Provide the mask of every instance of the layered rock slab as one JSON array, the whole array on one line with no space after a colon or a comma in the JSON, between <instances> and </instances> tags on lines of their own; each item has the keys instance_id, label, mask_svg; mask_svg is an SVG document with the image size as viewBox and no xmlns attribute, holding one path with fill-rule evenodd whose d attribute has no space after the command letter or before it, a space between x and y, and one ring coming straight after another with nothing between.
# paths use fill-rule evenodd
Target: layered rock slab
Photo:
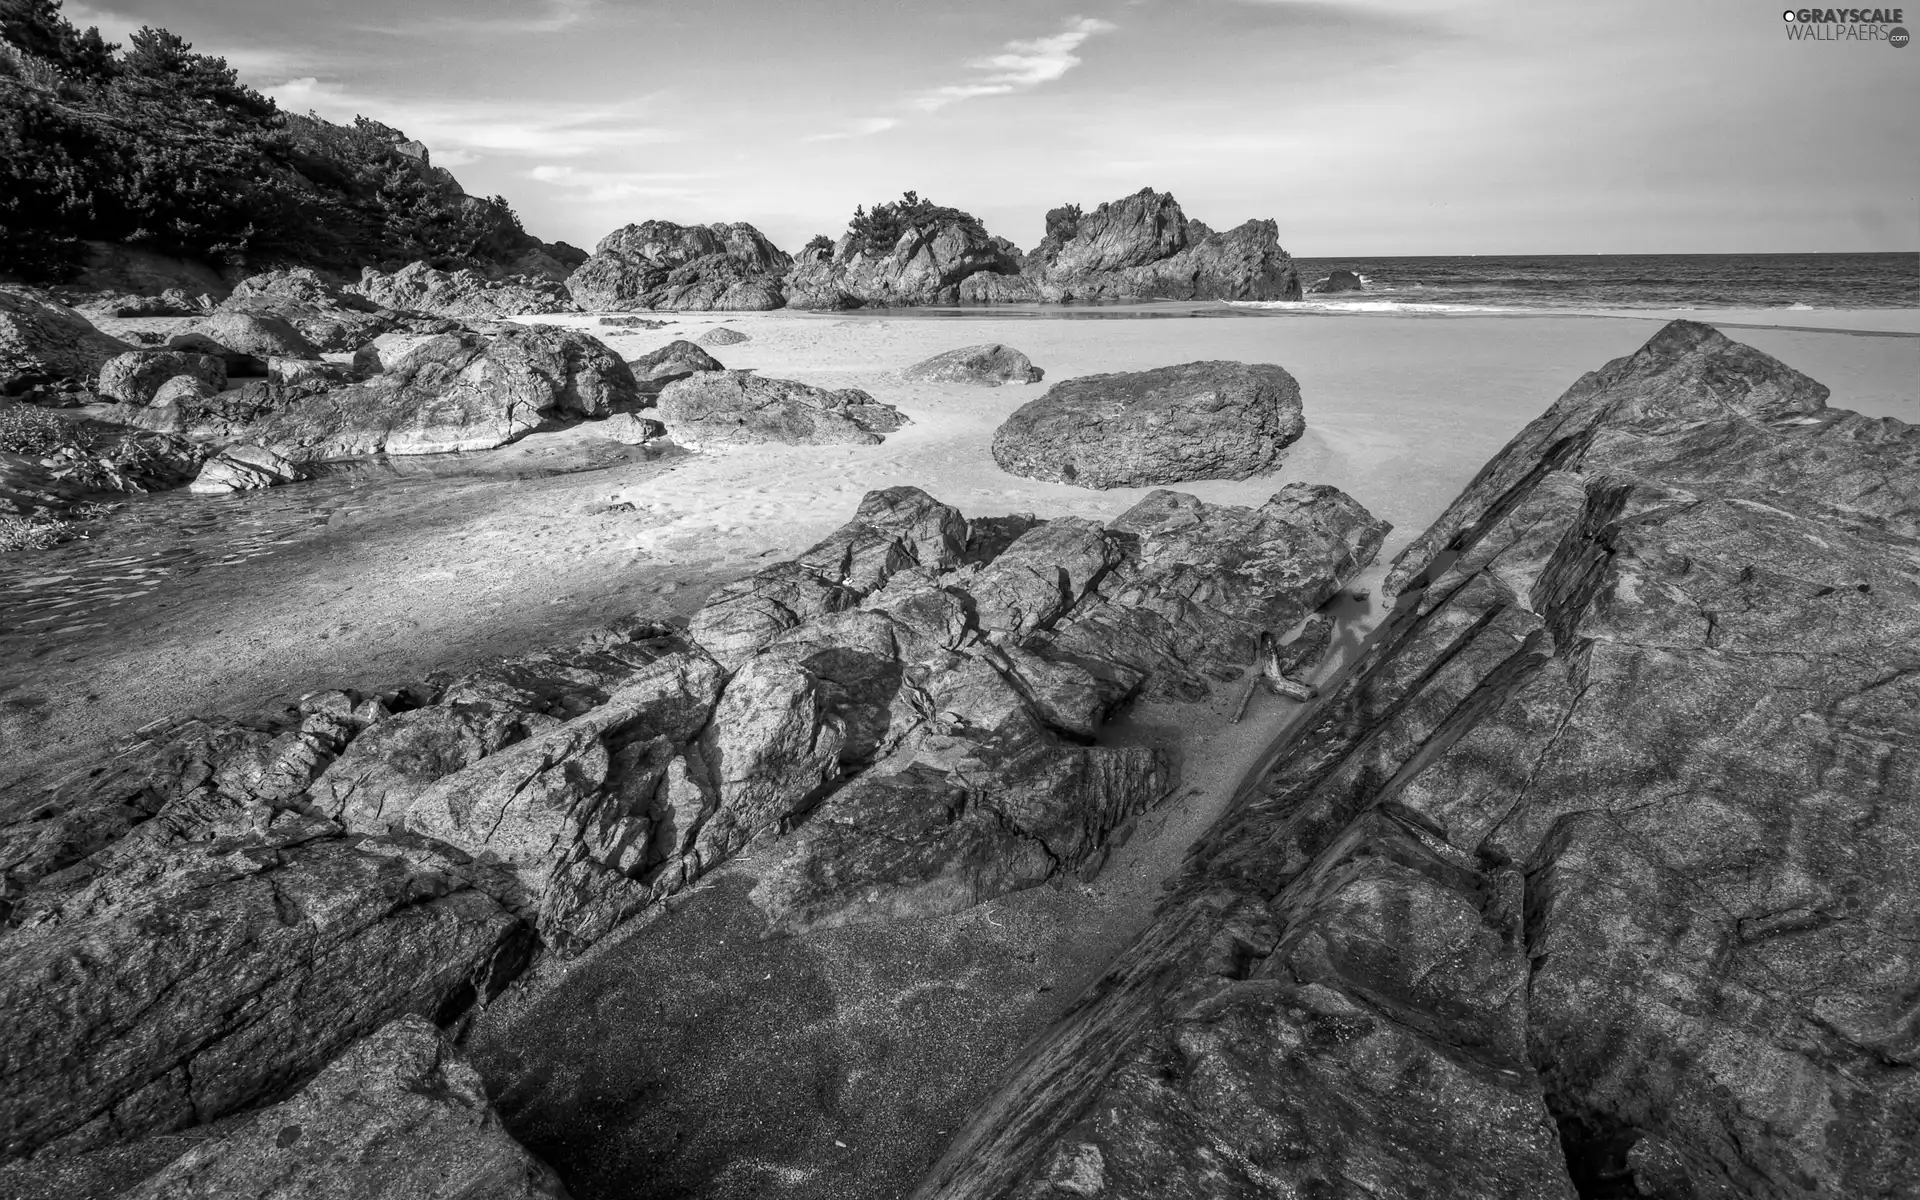
<instances>
[{"instance_id":1,"label":"layered rock slab","mask_svg":"<svg viewBox=\"0 0 1920 1200\"><path fill-rule=\"evenodd\" d=\"M1095 488L1156 485L1212 478L1241 479L1271 469L1284 448L1299 438L1305 427L1298 383L1278 365L1208 361L1136 372L1087 376L1064 381L1011 415L996 431L991 451L998 466L1016 475Z\"/></svg>"},{"instance_id":2,"label":"layered rock slab","mask_svg":"<svg viewBox=\"0 0 1920 1200\"><path fill-rule=\"evenodd\" d=\"M481 1196L503 1200L564 1200L568 1192L551 1170L528 1154L502 1126L489 1101L478 1073L432 1024L418 1017L402 1017L351 1047L287 1101L254 1114L239 1127L196 1146L128 1194L132 1200L384 1200L458 1200Z\"/></svg>"},{"instance_id":3,"label":"layered rock slab","mask_svg":"<svg viewBox=\"0 0 1920 1200\"><path fill-rule=\"evenodd\" d=\"M1899 1196L1916 1175L1912 954L1920 820L1909 803L1920 767L1920 575L1920 429L1826 408L1826 388L1706 327L1676 321L1638 352L1585 377L1506 448L1397 565L1389 584L1403 599L1342 686L1200 844L1154 927L1091 989L954 1144L917 1196L1271 1195L1275 1179L1340 1194ZM1376 1073L1330 1070L1343 1055L1387 1035L1367 1061L1405 1072L1382 1094ZM1312 1113L1284 1080L1313 1080Z\"/></svg>"},{"instance_id":4,"label":"layered rock slab","mask_svg":"<svg viewBox=\"0 0 1920 1200\"><path fill-rule=\"evenodd\" d=\"M859 389L827 389L793 381L763 377L748 371L722 370L696 372L669 384L658 394L658 416L676 440L695 445L781 443L793 445L875 445L908 422L900 411Z\"/></svg>"}]
</instances>

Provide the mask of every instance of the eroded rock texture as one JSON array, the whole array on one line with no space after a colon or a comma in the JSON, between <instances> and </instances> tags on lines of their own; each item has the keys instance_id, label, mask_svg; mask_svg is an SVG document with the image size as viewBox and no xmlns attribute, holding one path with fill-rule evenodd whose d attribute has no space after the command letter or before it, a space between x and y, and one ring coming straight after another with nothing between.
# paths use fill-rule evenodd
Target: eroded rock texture
<instances>
[{"instance_id":1,"label":"eroded rock texture","mask_svg":"<svg viewBox=\"0 0 1920 1200\"><path fill-rule=\"evenodd\" d=\"M964 347L939 354L908 367L902 372L903 378L916 382L954 383L981 386L1039 382L1045 374L1025 354L1011 347L995 343Z\"/></svg>"},{"instance_id":2,"label":"eroded rock texture","mask_svg":"<svg viewBox=\"0 0 1920 1200\"><path fill-rule=\"evenodd\" d=\"M430 1022L404 1016L354 1045L289 1100L253 1115L240 1126L190 1150L129 1194L131 1200L469 1200L565 1200L566 1190L551 1170L527 1153L500 1124L477 1073Z\"/></svg>"},{"instance_id":3,"label":"eroded rock texture","mask_svg":"<svg viewBox=\"0 0 1920 1200\"><path fill-rule=\"evenodd\" d=\"M682 226L663 221L649 221L617 230L601 240L594 254L565 281L576 304L584 311L691 310L752 311L780 308L787 302L782 280L792 261L749 223Z\"/></svg>"},{"instance_id":4,"label":"eroded rock texture","mask_svg":"<svg viewBox=\"0 0 1920 1200\"><path fill-rule=\"evenodd\" d=\"M1892 1197L1911 1194L1920 1116L1916 998L1920 876L1920 429L1825 408L1826 388L1702 325L1674 322L1638 352L1586 376L1509 445L1397 565L1388 586L1403 599L1344 683L1196 849L1155 925L1083 998L952 1146L919 1197L1430 1196Z\"/></svg>"},{"instance_id":5,"label":"eroded rock texture","mask_svg":"<svg viewBox=\"0 0 1920 1200\"><path fill-rule=\"evenodd\" d=\"M749 370L700 370L670 382L658 394L658 414L677 441L696 445L778 443L797 445L875 445L908 422L899 410L856 388L831 389L757 375Z\"/></svg>"},{"instance_id":6,"label":"eroded rock texture","mask_svg":"<svg viewBox=\"0 0 1920 1200\"><path fill-rule=\"evenodd\" d=\"M1273 220L1253 220L1223 234L1186 215L1172 195L1147 189L1082 214L1077 208L1055 209L1048 214L1046 237L1025 259L1022 272L1033 293L989 279L963 298L983 301L1145 299L1299 300L1301 286L1294 263L1277 242L1277 226Z\"/></svg>"},{"instance_id":7,"label":"eroded rock texture","mask_svg":"<svg viewBox=\"0 0 1920 1200\"><path fill-rule=\"evenodd\" d=\"M415 262L390 273L370 267L363 268L360 281L349 289L381 307L461 320L493 320L520 315L563 313L578 311L565 287L551 280L516 276L492 280L469 268L450 272L435 269L422 262Z\"/></svg>"},{"instance_id":8,"label":"eroded rock texture","mask_svg":"<svg viewBox=\"0 0 1920 1200\"><path fill-rule=\"evenodd\" d=\"M40 385L62 382L90 383L104 363L131 348L124 343L99 331L81 314L62 305L44 301L21 289L0 288L0 394L12 395Z\"/></svg>"}]
</instances>

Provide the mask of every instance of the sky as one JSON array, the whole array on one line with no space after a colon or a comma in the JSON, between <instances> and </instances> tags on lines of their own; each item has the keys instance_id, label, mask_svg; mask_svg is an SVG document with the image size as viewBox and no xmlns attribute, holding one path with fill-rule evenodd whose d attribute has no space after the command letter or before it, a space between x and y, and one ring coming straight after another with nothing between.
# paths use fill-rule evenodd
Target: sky
<instances>
[{"instance_id":1,"label":"sky","mask_svg":"<svg viewBox=\"0 0 1920 1200\"><path fill-rule=\"evenodd\" d=\"M345 121L360 113L408 131L472 193L506 195L533 234L590 248L609 231L638 220L749 221L789 251L816 233L839 234L854 209L907 191L968 211L1023 247L1039 241L1046 210L1069 201L1088 207L1148 187L1173 192L1188 214L1222 230L1254 217L1276 219L1282 245L1299 258L1445 254L1911 251L1920 248L1920 49L1873 41L1789 41L1777 0L1506 0L327 0L67 0L67 17L117 40L144 23L167 28L228 62L286 109Z\"/></svg>"}]
</instances>

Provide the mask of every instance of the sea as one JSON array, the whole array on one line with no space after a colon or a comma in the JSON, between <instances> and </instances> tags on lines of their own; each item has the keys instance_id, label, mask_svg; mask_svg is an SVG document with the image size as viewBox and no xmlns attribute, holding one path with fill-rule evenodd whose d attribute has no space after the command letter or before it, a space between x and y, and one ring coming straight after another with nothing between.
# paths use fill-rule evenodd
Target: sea
<instances>
[{"instance_id":1,"label":"sea","mask_svg":"<svg viewBox=\"0 0 1920 1200\"><path fill-rule=\"evenodd\" d=\"M1920 308L1920 253L1867 253L1588 255L1296 258L1304 287L1341 268L1357 272L1366 287L1363 292L1308 296L1296 306L1339 311L1414 311L1499 312L1519 310L1616 309L1772 309L1791 310Z\"/></svg>"}]
</instances>

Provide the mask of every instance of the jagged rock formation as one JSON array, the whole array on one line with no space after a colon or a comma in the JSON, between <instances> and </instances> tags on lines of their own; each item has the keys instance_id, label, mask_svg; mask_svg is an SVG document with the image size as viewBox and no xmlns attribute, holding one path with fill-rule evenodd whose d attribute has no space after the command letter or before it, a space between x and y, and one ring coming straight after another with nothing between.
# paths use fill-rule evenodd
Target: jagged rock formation
<instances>
[{"instance_id":1,"label":"jagged rock formation","mask_svg":"<svg viewBox=\"0 0 1920 1200\"><path fill-rule=\"evenodd\" d=\"M658 414L676 440L689 445L778 442L795 445L875 445L908 422L904 414L859 389L824 389L793 381L767 378L745 370L701 371L669 384L658 394Z\"/></svg>"},{"instance_id":2,"label":"jagged rock formation","mask_svg":"<svg viewBox=\"0 0 1920 1200\"><path fill-rule=\"evenodd\" d=\"M682 226L662 221L649 221L619 229L601 240L593 256L575 270L565 284L582 311L697 310L752 311L780 308L786 301L781 281L792 261L748 223Z\"/></svg>"},{"instance_id":3,"label":"jagged rock formation","mask_svg":"<svg viewBox=\"0 0 1920 1200\"><path fill-rule=\"evenodd\" d=\"M962 283L977 274L1012 274L1018 271L1018 256L1004 240L989 236L978 221L951 219L904 230L895 244L885 248L870 246L850 236L842 237L828 261L796 263L786 278L787 305L792 308L822 310L956 303L962 298Z\"/></svg>"},{"instance_id":4,"label":"jagged rock formation","mask_svg":"<svg viewBox=\"0 0 1920 1200\"><path fill-rule=\"evenodd\" d=\"M1358 274L1348 269L1336 269L1306 289L1309 294L1336 294L1346 292L1365 291L1364 282Z\"/></svg>"},{"instance_id":5,"label":"jagged rock formation","mask_svg":"<svg viewBox=\"0 0 1920 1200\"><path fill-rule=\"evenodd\" d=\"M45 302L21 290L0 288L0 395L18 395L38 386L91 382L105 362L131 347L99 331L84 316L65 306Z\"/></svg>"},{"instance_id":6,"label":"jagged rock formation","mask_svg":"<svg viewBox=\"0 0 1920 1200\"><path fill-rule=\"evenodd\" d=\"M313 348L310 353L353 351L375 336L398 327L395 313L383 312L368 298L319 275L309 268L289 268L257 274L242 280L219 306L217 314L199 328L218 343L223 339L208 328L225 314L242 314L258 319L286 322ZM233 345L228 348L262 357L279 351L262 352Z\"/></svg>"},{"instance_id":7,"label":"jagged rock formation","mask_svg":"<svg viewBox=\"0 0 1920 1200\"><path fill-rule=\"evenodd\" d=\"M639 393L631 371L615 352L585 333L553 326L513 326L491 336L471 333L437 335L407 349L365 382L282 399L274 395L270 412L244 431L245 438L302 463L375 454L426 454L491 448L512 441L554 417L604 417L621 404L638 404Z\"/></svg>"},{"instance_id":8,"label":"jagged rock formation","mask_svg":"<svg viewBox=\"0 0 1920 1200\"><path fill-rule=\"evenodd\" d=\"M478 1074L430 1022L409 1014L355 1044L290 1099L251 1116L241 1125L190 1150L129 1194L131 1200L461 1200L481 1196L503 1200L565 1200L567 1191L550 1169L530 1156L501 1126Z\"/></svg>"},{"instance_id":9,"label":"jagged rock formation","mask_svg":"<svg viewBox=\"0 0 1920 1200\"><path fill-rule=\"evenodd\" d=\"M255 445L228 445L205 463L189 487L189 491L196 494L216 495L275 486L299 480L303 476L300 467L271 449Z\"/></svg>"},{"instance_id":10,"label":"jagged rock formation","mask_svg":"<svg viewBox=\"0 0 1920 1200\"><path fill-rule=\"evenodd\" d=\"M470 268L449 272L434 269L423 262L414 262L396 271L383 273L372 267L364 268L359 282L346 289L383 308L463 320L494 320L511 316L573 312L577 309L564 285L549 279L512 276L492 280Z\"/></svg>"},{"instance_id":11,"label":"jagged rock formation","mask_svg":"<svg viewBox=\"0 0 1920 1200\"><path fill-rule=\"evenodd\" d=\"M1171 194L1146 189L1083 214L1075 206L1049 211L1045 238L1026 258L1022 273L1043 301L1152 299L1297 300L1302 294L1292 260L1279 245L1273 220L1251 220L1223 235L1186 216ZM1030 298L981 290L965 298L986 301Z\"/></svg>"},{"instance_id":12,"label":"jagged rock formation","mask_svg":"<svg viewBox=\"0 0 1920 1200\"><path fill-rule=\"evenodd\" d=\"M903 379L918 382L956 383L984 386L998 386L1003 384L1040 382L1045 372L1033 365L1026 355L1012 348L997 343L965 347L933 356L902 371Z\"/></svg>"},{"instance_id":13,"label":"jagged rock formation","mask_svg":"<svg viewBox=\"0 0 1920 1200\"><path fill-rule=\"evenodd\" d=\"M1088 376L1061 382L1011 415L996 431L992 451L996 463L1012 474L1097 488L1173 483L1206 478L1243 478L1272 468L1281 450L1299 438L1305 428L1298 385L1290 374L1276 365L1212 361L1127 373Z\"/></svg>"},{"instance_id":14,"label":"jagged rock formation","mask_svg":"<svg viewBox=\"0 0 1920 1200\"><path fill-rule=\"evenodd\" d=\"M1920 1174L1912 1128L1920 1103L1913 1024L1920 770L1920 428L1826 408L1824 386L1702 325L1676 321L1636 353L1589 374L1509 444L1395 566L1387 586L1402 599L1345 680L1198 846L1153 927L1087 992L952 1146L915 1196L919 1199L1323 1195L1896 1197Z\"/></svg>"}]
</instances>

